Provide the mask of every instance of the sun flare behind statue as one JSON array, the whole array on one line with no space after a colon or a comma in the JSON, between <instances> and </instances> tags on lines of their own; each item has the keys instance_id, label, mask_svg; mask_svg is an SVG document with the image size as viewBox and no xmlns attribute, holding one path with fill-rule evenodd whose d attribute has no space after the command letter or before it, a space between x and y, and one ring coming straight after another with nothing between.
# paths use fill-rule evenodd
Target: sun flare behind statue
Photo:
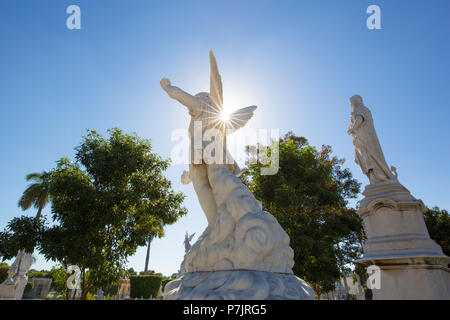
<instances>
[{"instance_id":1,"label":"sun flare behind statue","mask_svg":"<svg viewBox=\"0 0 450 320\"><path fill-rule=\"evenodd\" d=\"M224 108L221 113L220 116L220 121L222 122L226 122L230 121L230 115L231 113L229 109L225 108Z\"/></svg>"}]
</instances>

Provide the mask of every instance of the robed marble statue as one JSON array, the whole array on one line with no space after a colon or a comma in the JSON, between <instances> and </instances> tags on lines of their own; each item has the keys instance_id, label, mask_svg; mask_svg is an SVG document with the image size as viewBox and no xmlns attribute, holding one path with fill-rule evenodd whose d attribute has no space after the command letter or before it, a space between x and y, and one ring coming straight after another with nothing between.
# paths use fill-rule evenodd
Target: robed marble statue
<instances>
[{"instance_id":1,"label":"robed marble statue","mask_svg":"<svg viewBox=\"0 0 450 320\"><path fill-rule=\"evenodd\" d=\"M352 136L353 140L355 155L355 161L360 167L363 173L368 177L371 184L381 183L391 180L396 180L397 176L395 167L389 167L386 161L375 130L374 123L371 112L363 103L362 97L358 95L355 95L350 98L351 114L351 121L347 132Z\"/></svg>"}]
</instances>

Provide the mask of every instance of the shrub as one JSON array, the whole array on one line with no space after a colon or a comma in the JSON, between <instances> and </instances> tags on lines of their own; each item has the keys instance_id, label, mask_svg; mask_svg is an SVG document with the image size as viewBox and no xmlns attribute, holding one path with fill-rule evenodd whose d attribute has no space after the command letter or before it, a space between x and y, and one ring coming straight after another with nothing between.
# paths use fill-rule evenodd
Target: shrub
<instances>
[{"instance_id":1,"label":"shrub","mask_svg":"<svg viewBox=\"0 0 450 320\"><path fill-rule=\"evenodd\" d=\"M52 278L52 276L50 273L50 271L43 270L39 271L35 270L30 270L27 274L28 278Z\"/></svg>"},{"instance_id":2,"label":"shrub","mask_svg":"<svg viewBox=\"0 0 450 320\"><path fill-rule=\"evenodd\" d=\"M118 284L112 284L104 289L104 297L109 296L114 296L118 294L119 286Z\"/></svg>"},{"instance_id":3,"label":"shrub","mask_svg":"<svg viewBox=\"0 0 450 320\"><path fill-rule=\"evenodd\" d=\"M162 276L154 275L137 275L130 277L130 298L139 298L143 297L143 298L147 299L151 296L156 299L162 280Z\"/></svg>"},{"instance_id":4,"label":"shrub","mask_svg":"<svg viewBox=\"0 0 450 320\"><path fill-rule=\"evenodd\" d=\"M0 283L4 282L7 278L8 276L9 265L5 263L0 263Z\"/></svg>"},{"instance_id":5,"label":"shrub","mask_svg":"<svg viewBox=\"0 0 450 320\"><path fill-rule=\"evenodd\" d=\"M34 283L30 281L31 282L27 282L27 286L26 284L25 289L24 291L26 292L30 292L32 291L34 287Z\"/></svg>"},{"instance_id":6,"label":"shrub","mask_svg":"<svg viewBox=\"0 0 450 320\"><path fill-rule=\"evenodd\" d=\"M93 293L89 292L86 294L86 300L96 300L95 297L95 295Z\"/></svg>"}]
</instances>

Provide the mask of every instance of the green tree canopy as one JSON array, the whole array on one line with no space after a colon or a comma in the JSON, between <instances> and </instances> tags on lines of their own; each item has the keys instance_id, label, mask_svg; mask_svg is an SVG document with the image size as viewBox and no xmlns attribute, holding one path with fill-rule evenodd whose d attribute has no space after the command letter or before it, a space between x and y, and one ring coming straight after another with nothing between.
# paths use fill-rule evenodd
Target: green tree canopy
<instances>
[{"instance_id":1,"label":"green tree canopy","mask_svg":"<svg viewBox=\"0 0 450 320\"><path fill-rule=\"evenodd\" d=\"M0 256L2 257L2 261L14 258L17 254L18 251L23 249L27 252L33 252L35 246L39 243L41 232L43 228L44 221L36 219L35 217L22 216L20 217L16 217L9 221L4 231L0 232Z\"/></svg>"},{"instance_id":2,"label":"green tree canopy","mask_svg":"<svg viewBox=\"0 0 450 320\"><path fill-rule=\"evenodd\" d=\"M342 168L344 161L332 155L331 147L324 145L320 151L308 144L307 139L295 135L290 131L279 142L279 171L274 175L261 175L262 163L250 164L247 173L243 178L257 199L261 201L264 209L274 215L290 237L290 244L295 253L293 270L295 274L310 283L317 295L334 289L334 283L348 271L348 265L360 255L363 233L362 224L354 209L348 208L348 199L355 198L359 192L360 185L352 176L351 171ZM261 146L249 146L247 150L249 157ZM266 152L270 153L270 148Z\"/></svg>"},{"instance_id":3,"label":"green tree canopy","mask_svg":"<svg viewBox=\"0 0 450 320\"><path fill-rule=\"evenodd\" d=\"M450 219L449 212L443 208L442 210L436 206L432 208L428 208L424 215L424 219L430 236L436 243L440 245L445 255L450 256Z\"/></svg>"},{"instance_id":4,"label":"green tree canopy","mask_svg":"<svg viewBox=\"0 0 450 320\"><path fill-rule=\"evenodd\" d=\"M4 231L0 233L0 254L3 260L13 258L19 250L25 249L25 252L32 253L38 241L40 230L43 224L40 220L43 208L49 203L49 193L47 181L48 173L44 171L41 173L32 173L27 175L25 179L32 182L26 189L19 200L18 205L22 210L26 210L33 206L38 210L35 218L23 216L11 220Z\"/></svg>"},{"instance_id":5,"label":"green tree canopy","mask_svg":"<svg viewBox=\"0 0 450 320\"><path fill-rule=\"evenodd\" d=\"M90 129L76 150L75 161L71 161L66 157L61 158L54 169L50 170L45 176L45 182L52 200L51 213L51 222L39 228L37 246L40 252L46 259L59 262L66 268L70 265L76 265L81 269L82 289L82 300L90 290L105 287L118 280L128 257L136 252L137 247L145 245L152 237L162 237L164 233L163 226L176 222L187 211L182 205L185 195L173 191L169 180L162 175L171 162L152 152L150 141L133 134L127 134L116 128L109 131L109 138L105 138L95 131ZM3 236L0 242L0 249L7 246L9 237ZM14 230L6 234L13 238Z\"/></svg>"}]
</instances>

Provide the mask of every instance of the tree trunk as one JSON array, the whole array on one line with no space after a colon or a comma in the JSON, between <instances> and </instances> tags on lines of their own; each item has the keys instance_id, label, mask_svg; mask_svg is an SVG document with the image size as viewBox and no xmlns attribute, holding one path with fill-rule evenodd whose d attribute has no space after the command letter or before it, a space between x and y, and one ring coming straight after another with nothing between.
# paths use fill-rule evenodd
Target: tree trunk
<instances>
[{"instance_id":1,"label":"tree trunk","mask_svg":"<svg viewBox=\"0 0 450 320\"><path fill-rule=\"evenodd\" d=\"M74 290L72 297L72 300L75 300L78 289L74 288L76 289L72 289Z\"/></svg>"},{"instance_id":2,"label":"tree trunk","mask_svg":"<svg viewBox=\"0 0 450 320\"><path fill-rule=\"evenodd\" d=\"M36 217L36 220L39 220L41 216L41 213L43 208L41 207L39 207Z\"/></svg>"},{"instance_id":3,"label":"tree trunk","mask_svg":"<svg viewBox=\"0 0 450 320\"><path fill-rule=\"evenodd\" d=\"M344 279L345 295L345 299L348 299L349 291L348 283L347 282L347 278L344 272L343 281Z\"/></svg>"},{"instance_id":4,"label":"tree trunk","mask_svg":"<svg viewBox=\"0 0 450 320\"><path fill-rule=\"evenodd\" d=\"M81 279L81 289L80 300L86 300L88 294L91 288L91 284L88 278L87 280L86 277L85 269L83 269Z\"/></svg>"},{"instance_id":5,"label":"tree trunk","mask_svg":"<svg viewBox=\"0 0 450 320\"><path fill-rule=\"evenodd\" d=\"M90 290L90 286L86 286L88 287L83 288L81 292L80 299L81 300L86 300L87 298L87 294L88 294Z\"/></svg>"},{"instance_id":6,"label":"tree trunk","mask_svg":"<svg viewBox=\"0 0 450 320\"><path fill-rule=\"evenodd\" d=\"M148 243L147 251L146 256L144 272L144 274L147 274L148 270L149 259L151 244L152 239L150 239Z\"/></svg>"},{"instance_id":7,"label":"tree trunk","mask_svg":"<svg viewBox=\"0 0 450 320\"><path fill-rule=\"evenodd\" d=\"M70 298L70 290L67 285L67 281L69 276L67 273L67 264L66 262L62 262L65 274L65 282L64 280L65 286L65 300L69 300Z\"/></svg>"}]
</instances>

